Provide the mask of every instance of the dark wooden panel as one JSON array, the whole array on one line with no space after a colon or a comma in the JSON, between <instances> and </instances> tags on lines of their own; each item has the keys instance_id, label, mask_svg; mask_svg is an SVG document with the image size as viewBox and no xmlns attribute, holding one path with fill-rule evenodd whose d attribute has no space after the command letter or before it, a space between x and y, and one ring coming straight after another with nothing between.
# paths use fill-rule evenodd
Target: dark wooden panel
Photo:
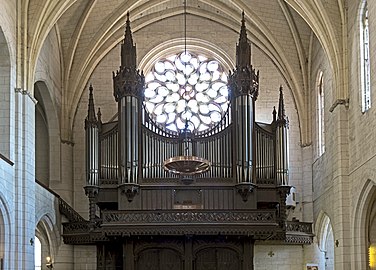
<instances>
[{"instance_id":1,"label":"dark wooden panel","mask_svg":"<svg viewBox=\"0 0 376 270\"><path fill-rule=\"evenodd\" d=\"M236 251L228 248L208 248L201 250L197 253L194 266L194 270L237 270L241 269L241 261L239 255Z\"/></svg>"},{"instance_id":2,"label":"dark wooden panel","mask_svg":"<svg viewBox=\"0 0 376 270\"><path fill-rule=\"evenodd\" d=\"M136 265L135 269L138 270L183 270L183 262L179 253L171 249L163 248L156 249L152 248L151 249L147 249L140 252L136 260Z\"/></svg>"}]
</instances>

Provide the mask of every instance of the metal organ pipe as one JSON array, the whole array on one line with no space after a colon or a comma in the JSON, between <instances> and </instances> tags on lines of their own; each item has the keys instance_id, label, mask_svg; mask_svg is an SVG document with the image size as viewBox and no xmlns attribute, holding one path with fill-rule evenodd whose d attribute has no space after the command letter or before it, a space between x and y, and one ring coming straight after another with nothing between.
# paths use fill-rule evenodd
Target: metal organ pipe
<instances>
[{"instance_id":1,"label":"metal organ pipe","mask_svg":"<svg viewBox=\"0 0 376 270\"><path fill-rule=\"evenodd\" d=\"M122 176L121 174L122 183L138 183L138 166L139 154L138 135L139 123L137 120L139 115L138 104L138 98L131 96L124 96L121 100L121 116L120 120L121 132L125 136L121 140L121 158Z\"/></svg>"},{"instance_id":2,"label":"metal organ pipe","mask_svg":"<svg viewBox=\"0 0 376 270\"><path fill-rule=\"evenodd\" d=\"M86 183L88 187L95 186L99 186L99 135L98 122L95 114L94 107L93 88L90 84L89 91L89 95L88 114L85 120L85 133L86 167Z\"/></svg>"},{"instance_id":3,"label":"metal organ pipe","mask_svg":"<svg viewBox=\"0 0 376 270\"><path fill-rule=\"evenodd\" d=\"M98 186L99 184L99 171L98 167L99 163L98 148L99 146L98 141L98 129L96 126L92 126L87 128L85 134L86 140L86 167L87 181L87 185L92 186Z\"/></svg>"},{"instance_id":4,"label":"metal organ pipe","mask_svg":"<svg viewBox=\"0 0 376 270\"><path fill-rule=\"evenodd\" d=\"M276 157L277 164L276 169L277 179L277 183L280 185L288 185L288 169L289 165L288 144L288 128L284 126L278 126L276 132L276 149L277 159Z\"/></svg>"},{"instance_id":5,"label":"metal organ pipe","mask_svg":"<svg viewBox=\"0 0 376 270\"><path fill-rule=\"evenodd\" d=\"M253 109L254 111L254 102L252 96L248 95L242 95L235 98L236 114L236 122L237 126L234 127L236 136L236 148L237 152L236 159L236 177L238 182L244 182L253 183L253 140L254 118Z\"/></svg>"}]
</instances>

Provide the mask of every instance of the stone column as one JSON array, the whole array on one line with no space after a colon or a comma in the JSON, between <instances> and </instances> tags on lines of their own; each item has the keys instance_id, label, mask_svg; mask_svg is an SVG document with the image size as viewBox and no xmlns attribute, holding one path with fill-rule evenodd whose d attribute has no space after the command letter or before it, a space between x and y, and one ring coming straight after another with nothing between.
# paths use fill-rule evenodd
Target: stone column
<instances>
[{"instance_id":1,"label":"stone column","mask_svg":"<svg viewBox=\"0 0 376 270\"><path fill-rule=\"evenodd\" d=\"M26 269L30 269L30 265L34 265L34 240L36 224L35 217L35 107L36 101L28 91L21 89L16 89L15 94L15 175L15 187L14 200L15 204L13 225L14 243L14 258L15 264L13 269L17 270Z\"/></svg>"}]
</instances>

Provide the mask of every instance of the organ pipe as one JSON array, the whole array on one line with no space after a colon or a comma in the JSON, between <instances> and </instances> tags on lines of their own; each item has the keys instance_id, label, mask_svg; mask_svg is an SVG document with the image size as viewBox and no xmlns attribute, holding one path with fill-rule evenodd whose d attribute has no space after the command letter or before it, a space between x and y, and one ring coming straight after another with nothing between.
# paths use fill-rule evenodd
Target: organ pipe
<instances>
[{"instance_id":1,"label":"organ pipe","mask_svg":"<svg viewBox=\"0 0 376 270\"><path fill-rule=\"evenodd\" d=\"M234 137L232 145L233 149L233 172L238 183L254 183L254 164L255 148L253 147L255 143L254 132L254 124L255 120L254 116L255 108L255 104L258 94L259 73L252 68L251 61L251 47L248 41L245 26L244 11L242 17L242 24L239 41L236 50L236 68L233 73L229 75L229 86L232 97L232 109L233 131Z\"/></svg>"},{"instance_id":2,"label":"organ pipe","mask_svg":"<svg viewBox=\"0 0 376 270\"><path fill-rule=\"evenodd\" d=\"M288 119L285 114L284 102L283 93L283 89L281 85L280 90L279 104L278 111L278 116L275 122L276 134L276 176L278 185L288 185L289 169L289 162L288 139L288 125L289 127Z\"/></svg>"},{"instance_id":3,"label":"organ pipe","mask_svg":"<svg viewBox=\"0 0 376 270\"><path fill-rule=\"evenodd\" d=\"M130 27L129 12L127 18L124 42L121 46L121 63L120 70L113 74L114 93L115 99L118 103L119 127L120 127L118 140L119 152L119 175L121 184L137 184L139 176L141 176L140 160L140 156L142 152L142 145L140 141L141 136L140 132L142 112L141 111L141 106L144 84L144 75L136 69L136 47L133 43L132 33Z\"/></svg>"},{"instance_id":4,"label":"organ pipe","mask_svg":"<svg viewBox=\"0 0 376 270\"><path fill-rule=\"evenodd\" d=\"M99 138L98 121L96 117L94 108L93 89L92 85L90 85L89 90L89 97L88 114L85 120L85 136L86 168L86 186L99 186L99 149L98 151L99 145Z\"/></svg>"}]
</instances>

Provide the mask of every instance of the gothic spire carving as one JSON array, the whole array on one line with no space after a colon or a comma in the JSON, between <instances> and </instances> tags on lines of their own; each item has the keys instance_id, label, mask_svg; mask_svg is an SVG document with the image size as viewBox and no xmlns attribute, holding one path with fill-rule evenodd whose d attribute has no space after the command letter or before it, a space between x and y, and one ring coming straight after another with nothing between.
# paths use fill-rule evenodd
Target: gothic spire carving
<instances>
[{"instance_id":1,"label":"gothic spire carving","mask_svg":"<svg viewBox=\"0 0 376 270\"><path fill-rule=\"evenodd\" d=\"M243 67L250 66L251 64L251 47L248 41L247 36L247 30L245 24L245 15L243 10L242 14L241 29L240 31L239 42L236 49L237 57L237 67Z\"/></svg>"},{"instance_id":2,"label":"gothic spire carving","mask_svg":"<svg viewBox=\"0 0 376 270\"><path fill-rule=\"evenodd\" d=\"M232 92L234 96L250 95L256 100L258 95L259 81L259 73L254 70L251 64L251 45L247 38L247 31L245 23L245 15L243 10L242 15L241 27L240 31L239 42L236 47L236 68L232 74L230 72L229 81L229 85Z\"/></svg>"},{"instance_id":3,"label":"gothic spire carving","mask_svg":"<svg viewBox=\"0 0 376 270\"><path fill-rule=\"evenodd\" d=\"M88 127L97 126L97 120L94 106L93 89L92 85L90 83L89 90L89 97L88 112L87 116L85 120L85 129Z\"/></svg>"},{"instance_id":4,"label":"gothic spire carving","mask_svg":"<svg viewBox=\"0 0 376 270\"><path fill-rule=\"evenodd\" d=\"M133 44L133 39L130 24L129 16L129 12L127 12L127 18L124 37L124 41L121 47L121 67L123 68L136 69L136 45Z\"/></svg>"},{"instance_id":5,"label":"gothic spire carving","mask_svg":"<svg viewBox=\"0 0 376 270\"><path fill-rule=\"evenodd\" d=\"M142 91L144 86L144 77L143 73L138 71L136 66L137 60L136 49L136 45L134 45L133 40L129 17L129 11L127 14L127 19L125 29L124 41L121 45L121 63L120 70L116 71L116 73L113 73L114 93L115 99L118 102L122 97L127 96L134 96L138 98L142 95Z\"/></svg>"},{"instance_id":6,"label":"gothic spire carving","mask_svg":"<svg viewBox=\"0 0 376 270\"><path fill-rule=\"evenodd\" d=\"M288 119L285 113L284 98L283 93L283 89L282 84L279 89L279 94L280 92L279 99L278 112L277 119L278 123L285 125L289 124L288 123Z\"/></svg>"}]
</instances>

